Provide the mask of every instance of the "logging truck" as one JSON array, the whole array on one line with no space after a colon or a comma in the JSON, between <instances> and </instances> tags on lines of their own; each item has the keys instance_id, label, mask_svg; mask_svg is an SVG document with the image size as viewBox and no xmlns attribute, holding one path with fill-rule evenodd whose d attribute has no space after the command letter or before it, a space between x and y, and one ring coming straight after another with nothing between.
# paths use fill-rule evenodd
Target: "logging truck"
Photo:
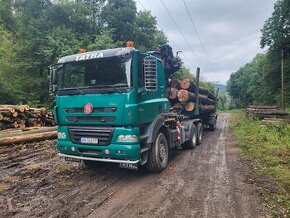
<instances>
[{"instance_id":1,"label":"logging truck","mask_svg":"<svg viewBox=\"0 0 290 218\"><path fill-rule=\"evenodd\" d=\"M58 133L57 146L60 156L69 161L82 161L86 165L90 166L97 162L104 162L117 163L122 168L137 169L142 166L146 167L149 172L160 172L166 169L168 164L169 150L181 148L192 149L202 142L203 131L206 126L212 130L216 128L215 100L216 96L210 98L211 93L199 88L198 82L194 84L188 81L183 88L183 81L174 86L171 77L180 67L180 61L172 55L172 51L168 45L157 52L143 52L131 47L120 48L82 53L63 57L54 66L50 67L50 89L56 96L56 105L54 109L54 118L58 125ZM210 109L200 104L205 99L212 103ZM175 90L177 95L173 97ZM205 91L203 94L198 91Z\"/></svg>"}]
</instances>

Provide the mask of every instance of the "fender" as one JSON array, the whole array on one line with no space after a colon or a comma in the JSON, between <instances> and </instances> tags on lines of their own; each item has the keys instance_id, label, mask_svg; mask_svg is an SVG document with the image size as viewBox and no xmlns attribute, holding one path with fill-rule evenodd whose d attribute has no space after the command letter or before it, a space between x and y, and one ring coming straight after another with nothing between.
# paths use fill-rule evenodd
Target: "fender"
<instances>
[{"instance_id":1,"label":"fender","mask_svg":"<svg viewBox=\"0 0 290 218\"><path fill-rule=\"evenodd\" d=\"M164 117L160 114L156 116L156 117L151 123L146 126L142 127L140 127L141 135L141 144L145 145L152 144L154 141L158 132L163 126L164 121Z\"/></svg>"},{"instance_id":2,"label":"fender","mask_svg":"<svg viewBox=\"0 0 290 218\"><path fill-rule=\"evenodd\" d=\"M147 163L148 157L148 151L150 150L153 143L160 129L162 129L163 132L168 140L169 147L171 147L171 135L169 132L168 127L167 129L164 125L164 116L161 115L163 114L159 114L151 123L145 126L141 127L140 126L141 137L140 135L141 154L141 158L140 165L145 165L143 164Z\"/></svg>"}]
</instances>

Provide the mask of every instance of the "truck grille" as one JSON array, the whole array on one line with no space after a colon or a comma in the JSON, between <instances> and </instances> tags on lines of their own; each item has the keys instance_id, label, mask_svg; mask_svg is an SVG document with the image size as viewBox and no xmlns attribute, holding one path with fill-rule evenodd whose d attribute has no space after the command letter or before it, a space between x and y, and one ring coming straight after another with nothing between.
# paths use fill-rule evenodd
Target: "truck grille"
<instances>
[{"instance_id":1,"label":"truck grille","mask_svg":"<svg viewBox=\"0 0 290 218\"><path fill-rule=\"evenodd\" d=\"M83 127L77 126L79 127L69 127L69 133L71 141L76 144L82 144L81 142L81 138L85 137L86 138L97 138L98 140L98 144L92 144L90 145L101 146L105 146L110 144L111 142L112 135L114 130L114 128L110 127Z\"/></svg>"},{"instance_id":2,"label":"truck grille","mask_svg":"<svg viewBox=\"0 0 290 218\"><path fill-rule=\"evenodd\" d=\"M67 121L74 122L103 122L103 123L107 122L111 122L115 121L116 117L112 116L68 116L66 117Z\"/></svg>"}]
</instances>

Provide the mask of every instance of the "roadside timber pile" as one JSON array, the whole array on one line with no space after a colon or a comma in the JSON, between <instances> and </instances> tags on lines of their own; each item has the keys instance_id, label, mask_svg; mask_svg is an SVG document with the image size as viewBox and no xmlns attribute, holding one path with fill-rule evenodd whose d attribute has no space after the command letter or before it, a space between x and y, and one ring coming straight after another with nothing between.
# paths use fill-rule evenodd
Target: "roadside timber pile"
<instances>
[{"instance_id":1,"label":"roadside timber pile","mask_svg":"<svg viewBox=\"0 0 290 218\"><path fill-rule=\"evenodd\" d=\"M56 139L57 135L55 124L53 120L53 114L44 108L31 108L27 105L0 105L0 146L25 143L31 142L42 141L48 139Z\"/></svg>"},{"instance_id":2,"label":"roadside timber pile","mask_svg":"<svg viewBox=\"0 0 290 218\"><path fill-rule=\"evenodd\" d=\"M188 115L192 114L192 113L196 107L196 91L197 85L188 78L185 78L179 81L174 81L176 80L171 81L170 87L167 93L168 93L168 98L170 102L171 106L173 110L181 110L183 114L188 114ZM199 88L199 106L200 114L205 114L214 113L216 109L217 97L212 93L208 90L203 88Z\"/></svg>"},{"instance_id":3,"label":"roadside timber pile","mask_svg":"<svg viewBox=\"0 0 290 218\"><path fill-rule=\"evenodd\" d=\"M50 126L54 126L55 124L53 120L53 114L45 109L46 108L31 108L27 105L0 105L0 130L11 128L19 128L24 129L27 127L37 127Z\"/></svg>"},{"instance_id":4,"label":"roadside timber pile","mask_svg":"<svg viewBox=\"0 0 290 218\"><path fill-rule=\"evenodd\" d=\"M288 120L290 117L289 113L286 112L280 109L276 106L261 106L251 105L247 107L245 112L246 112L247 117L262 120Z\"/></svg>"}]
</instances>

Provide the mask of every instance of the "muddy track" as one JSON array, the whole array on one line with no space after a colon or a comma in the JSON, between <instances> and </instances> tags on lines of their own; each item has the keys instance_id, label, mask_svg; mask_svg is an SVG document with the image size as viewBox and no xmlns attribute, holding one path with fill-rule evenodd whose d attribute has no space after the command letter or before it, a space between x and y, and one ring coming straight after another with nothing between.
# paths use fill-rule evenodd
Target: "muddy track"
<instances>
[{"instance_id":1,"label":"muddy track","mask_svg":"<svg viewBox=\"0 0 290 218\"><path fill-rule=\"evenodd\" d=\"M6 217L260 217L265 215L258 193L254 185L246 183L250 169L245 162L240 159L239 150L234 143L228 129L228 114L222 114L218 120L218 129L214 132L206 132L202 145L197 147L193 150L178 150L172 152L168 169L160 174L151 174L121 169L112 164L102 164L92 169L85 168L82 164L73 163L67 163L56 155L56 151L54 147L54 142L48 141L37 144L31 144L24 146L0 147L0 211L4 211L0 215Z\"/></svg>"}]
</instances>

